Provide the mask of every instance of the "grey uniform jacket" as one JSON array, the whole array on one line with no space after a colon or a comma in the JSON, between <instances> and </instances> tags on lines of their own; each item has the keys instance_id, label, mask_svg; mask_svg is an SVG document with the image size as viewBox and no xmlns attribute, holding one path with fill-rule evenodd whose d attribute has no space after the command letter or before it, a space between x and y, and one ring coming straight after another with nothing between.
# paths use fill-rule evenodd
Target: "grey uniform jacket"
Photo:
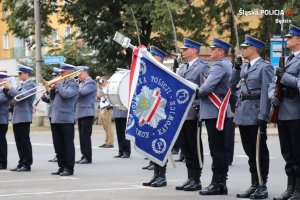
<instances>
[{"instance_id":1,"label":"grey uniform jacket","mask_svg":"<svg viewBox=\"0 0 300 200\"><path fill-rule=\"evenodd\" d=\"M205 79L205 76L208 74L209 70L209 66L206 62L202 61L199 59L197 59L193 64L192 66L189 66L188 70L186 64L181 66L178 71L178 75L200 86L202 85ZM197 111L192 105L191 107L186 118L186 120L197 120L199 116L199 111ZM193 105L195 106L199 106L200 104L200 100L194 100Z\"/></svg>"},{"instance_id":2,"label":"grey uniform jacket","mask_svg":"<svg viewBox=\"0 0 300 200\"><path fill-rule=\"evenodd\" d=\"M113 118L127 118L127 116L128 110L121 110L115 107L113 107Z\"/></svg>"},{"instance_id":3,"label":"grey uniform jacket","mask_svg":"<svg viewBox=\"0 0 300 200\"><path fill-rule=\"evenodd\" d=\"M3 91L0 91L0 124L8 124L9 118L9 98L5 95Z\"/></svg>"},{"instance_id":4,"label":"grey uniform jacket","mask_svg":"<svg viewBox=\"0 0 300 200\"><path fill-rule=\"evenodd\" d=\"M15 102L13 113L12 122L14 124L26 122L32 122L33 107L33 103L36 95L32 96L18 102ZM36 86L33 80L29 79L22 84L17 86L17 88L10 88L7 93L9 96L14 97L17 95L32 89ZM27 95L35 92L37 90L33 90L30 92L28 92L23 95L22 95L18 98L21 98Z\"/></svg>"},{"instance_id":5,"label":"grey uniform jacket","mask_svg":"<svg viewBox=\"0 0 300 200\"><path fill-rule=\"evenodd\" d=\"M292 98L283 97L280 102L278 118L280 120L293 120L300 119L300 96L299 94ZM297 86L297 82L300 76L300 54L299 54L291 60L287 62L285 67L283 76L280 82L284 85L299 91L299 89ZM273 81L270 85L269 92L269 97L273 96L275 93L276 84Z\"/></svg>"},{"instance_id":6,"label":"grey uniform jacket","mask_svg":"<svg viewBox=\"0 0 300 200\"><path fill-rule=\"evenodd\" d=\"M234 122L239 125L257 125L257 119L268 121L270 112L270 104L268 100L268 90L269 86L273 79L274 75L274 69L272 65L268 62L260 58L248 70L248 63L246 63L242 66L241 73L241 79L240 94L243 95L250 96L248 95L259 96L260 94L260 99L254 100L241 100L241 97L239 97L236 107L235 113Z\"/></svg>"},{"instance_id":7,"label":"grey uniform jacket","mask_svg":"<svg viewBox=\"0 0 300 200\"><path fill-rule=\"evenodd\" d=\"M97 92L97 88L96 83L91 77L88 77L88 78L79 84L79 93L76 105L76 119L85 117L94 116L95 116L95 110L94 106Z\"/></svg>"},{"instance_id":8,"label":"grey uniform jacket","mask_svg":"<svg viewBox=\"0 0 300 200\"><path fill-rule=\"evenodd\" d=\"M232 64L228 59L227 57L223 57L210 67L209 75L208 76L206 80L199 89L199 96L201 97L202 101L200 109L200 119L213 119L218 117L218 110L212 102L211 102L207 96L209 93L214 92L222 101L230 87L230 83L232 72ZM227 117L230 117L230 105L228 105L227 110Z\"/></svg>"},{"instance_id":9,"label":"grey uniform jacket","mask_svg":"<svg viewBox=\"0 0 300 200\"><path fill-rule=\"evenodd\" d=\"M79 91L79 87L75 79L71 79L67 81L66 82L57 84L56 88L55 90L51 90L50 95L50 99L54 100L53 101L53 104L51 116L51 122L54 123L75 123L75 105L77 97Z\"/></svg>"}]
</instances>

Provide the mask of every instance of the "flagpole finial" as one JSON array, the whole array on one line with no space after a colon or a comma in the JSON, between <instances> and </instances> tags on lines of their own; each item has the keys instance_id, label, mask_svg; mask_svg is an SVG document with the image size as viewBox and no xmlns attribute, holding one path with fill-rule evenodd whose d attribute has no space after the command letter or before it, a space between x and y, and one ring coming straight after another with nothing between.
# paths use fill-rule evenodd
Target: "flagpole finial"
<instances>
[{"instance_id":1,"label":"flagpole finial","mask_svg":"<svg viewBox=\"0 0 300 200\"><path fill-rule=\"evenodd\" d=\"M118 43L123 47L126 48L130 47L131 49L135 49L136 47L130 43L131 41L131 39L125 36L119 32L117 31L114 36L113 40Z\"/></svg>"}]
</instances>

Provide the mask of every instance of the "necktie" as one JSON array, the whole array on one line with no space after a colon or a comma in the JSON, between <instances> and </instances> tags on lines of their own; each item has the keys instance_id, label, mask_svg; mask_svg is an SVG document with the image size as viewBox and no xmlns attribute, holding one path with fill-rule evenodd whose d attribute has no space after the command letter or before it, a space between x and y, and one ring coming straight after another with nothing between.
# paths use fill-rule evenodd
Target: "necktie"
<instances>
[{"instance_id":1,"label":"necktie","mask_svg":"<svg viewBox=\"0 0 300 200\"><path fill-rule=\"evenodd\" d=\"M247 64L248 70L251 66L251 65L249 62L248 65Z\"/></svg>"},{"instance_id":2,"label":"necktie","mask_svg":"<svg viewBox=\"0 0 300 200\"><path fill-rule=\"evenodd\" d=\"M287 62L288 62L292 60L295 56L296 55L292 54L288 57Z\"/></svg>"},{"instance_id":3,"label":"necktie","mask_svg":"<svg viewBox=\"0 0 300 200\"><path fill-rule=\"evenodd\" d=\"M189 65L189 63L186 64L186 68L188 71Z\"/></svg>"}]
</instances>

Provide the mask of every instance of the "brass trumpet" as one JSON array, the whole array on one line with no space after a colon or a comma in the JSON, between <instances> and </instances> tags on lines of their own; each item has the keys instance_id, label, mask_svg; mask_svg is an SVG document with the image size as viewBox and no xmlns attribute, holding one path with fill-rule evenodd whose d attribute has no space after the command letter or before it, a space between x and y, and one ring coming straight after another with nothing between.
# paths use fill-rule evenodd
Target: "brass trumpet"
<instances>
[{"instance_id":1,"label":"brass trumpet","mask_svg":"<svg viewBox=\"0 0 300 200\"><path fill-rule=\"evenodd\" d=\"M15 96L14 99L14 100L18 102L30 97L36 94L41 92L43 94L47 92L51 85L55 84L58 82L62 81L66 81L70 79L74 78L80 75L83 70L83 68L72 73L62 77L63 76L59 76L49 81L44 81L43 85L40 85Z\"/></svg>"}]
</instances>

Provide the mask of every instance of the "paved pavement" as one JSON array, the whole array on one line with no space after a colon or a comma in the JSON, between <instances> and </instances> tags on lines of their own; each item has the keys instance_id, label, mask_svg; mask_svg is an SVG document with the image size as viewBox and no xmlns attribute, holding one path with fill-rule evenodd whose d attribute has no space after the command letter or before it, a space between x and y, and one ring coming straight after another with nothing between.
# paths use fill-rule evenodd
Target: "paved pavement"
<instances>
[{"instance_id":1,"label":"paved pavement","mask_svg":"<svg viewBox=\"0 0 300 200\"><path fill-rule=\"evenodd\" d=\"M186 178L186 169L183 163L177 163L177 167L174 169L169 161L168 165L167 174L168 186L161 188L141 187L142 182L148 180L152 177L153 171L143 170L141 168L149 163L132 148L132 155L130 159L112 158L118 153L116 138L115 139L115 148L109 149L101 149L97 147L103 143L104 134L102 126L94 126L93 141L93 164L85 165L75 165L75 176L63 178L49 174L57 169L57 164L46 161L54 156L51 135L49 130L45 131L34 132L30 135L33 146L34 163L31 172L20 173L7 170L0 171L0 199L11 200L21 199L24 200L48 200L52 199L61 200L71 200L75 199L82 200L113 200L117 199L126 200L154 200L211 199L219 199L223 200L236 199L235 194L248 188L250 183L250 175L248 171L247 159L242 148L239 135L236 135L235 150L235 155L233 163L229 170L228 189L230 193L226 196L213 196L209 197L201 196L196 192L190 192L176 191L175 186L182 183ZM270 176L268 185L270 199L285 190L286 180L284 169L284 162L281 156L279 144L276 129L271 128L268 142L271 159L270 168ZM212 173L210 169L211 161L207 141L207 135L203 133L204 148L205 154L203 174L201 178L203 187L206 187L210 182ZM12 168L16 166L17 162L17 153L14 141L13 135L10 130L7 136L9 144L8 147L8 168ZM80 152L78 139L78 135L76 132L76 158L80 158Z\"/></svg>"}]
</instances>

